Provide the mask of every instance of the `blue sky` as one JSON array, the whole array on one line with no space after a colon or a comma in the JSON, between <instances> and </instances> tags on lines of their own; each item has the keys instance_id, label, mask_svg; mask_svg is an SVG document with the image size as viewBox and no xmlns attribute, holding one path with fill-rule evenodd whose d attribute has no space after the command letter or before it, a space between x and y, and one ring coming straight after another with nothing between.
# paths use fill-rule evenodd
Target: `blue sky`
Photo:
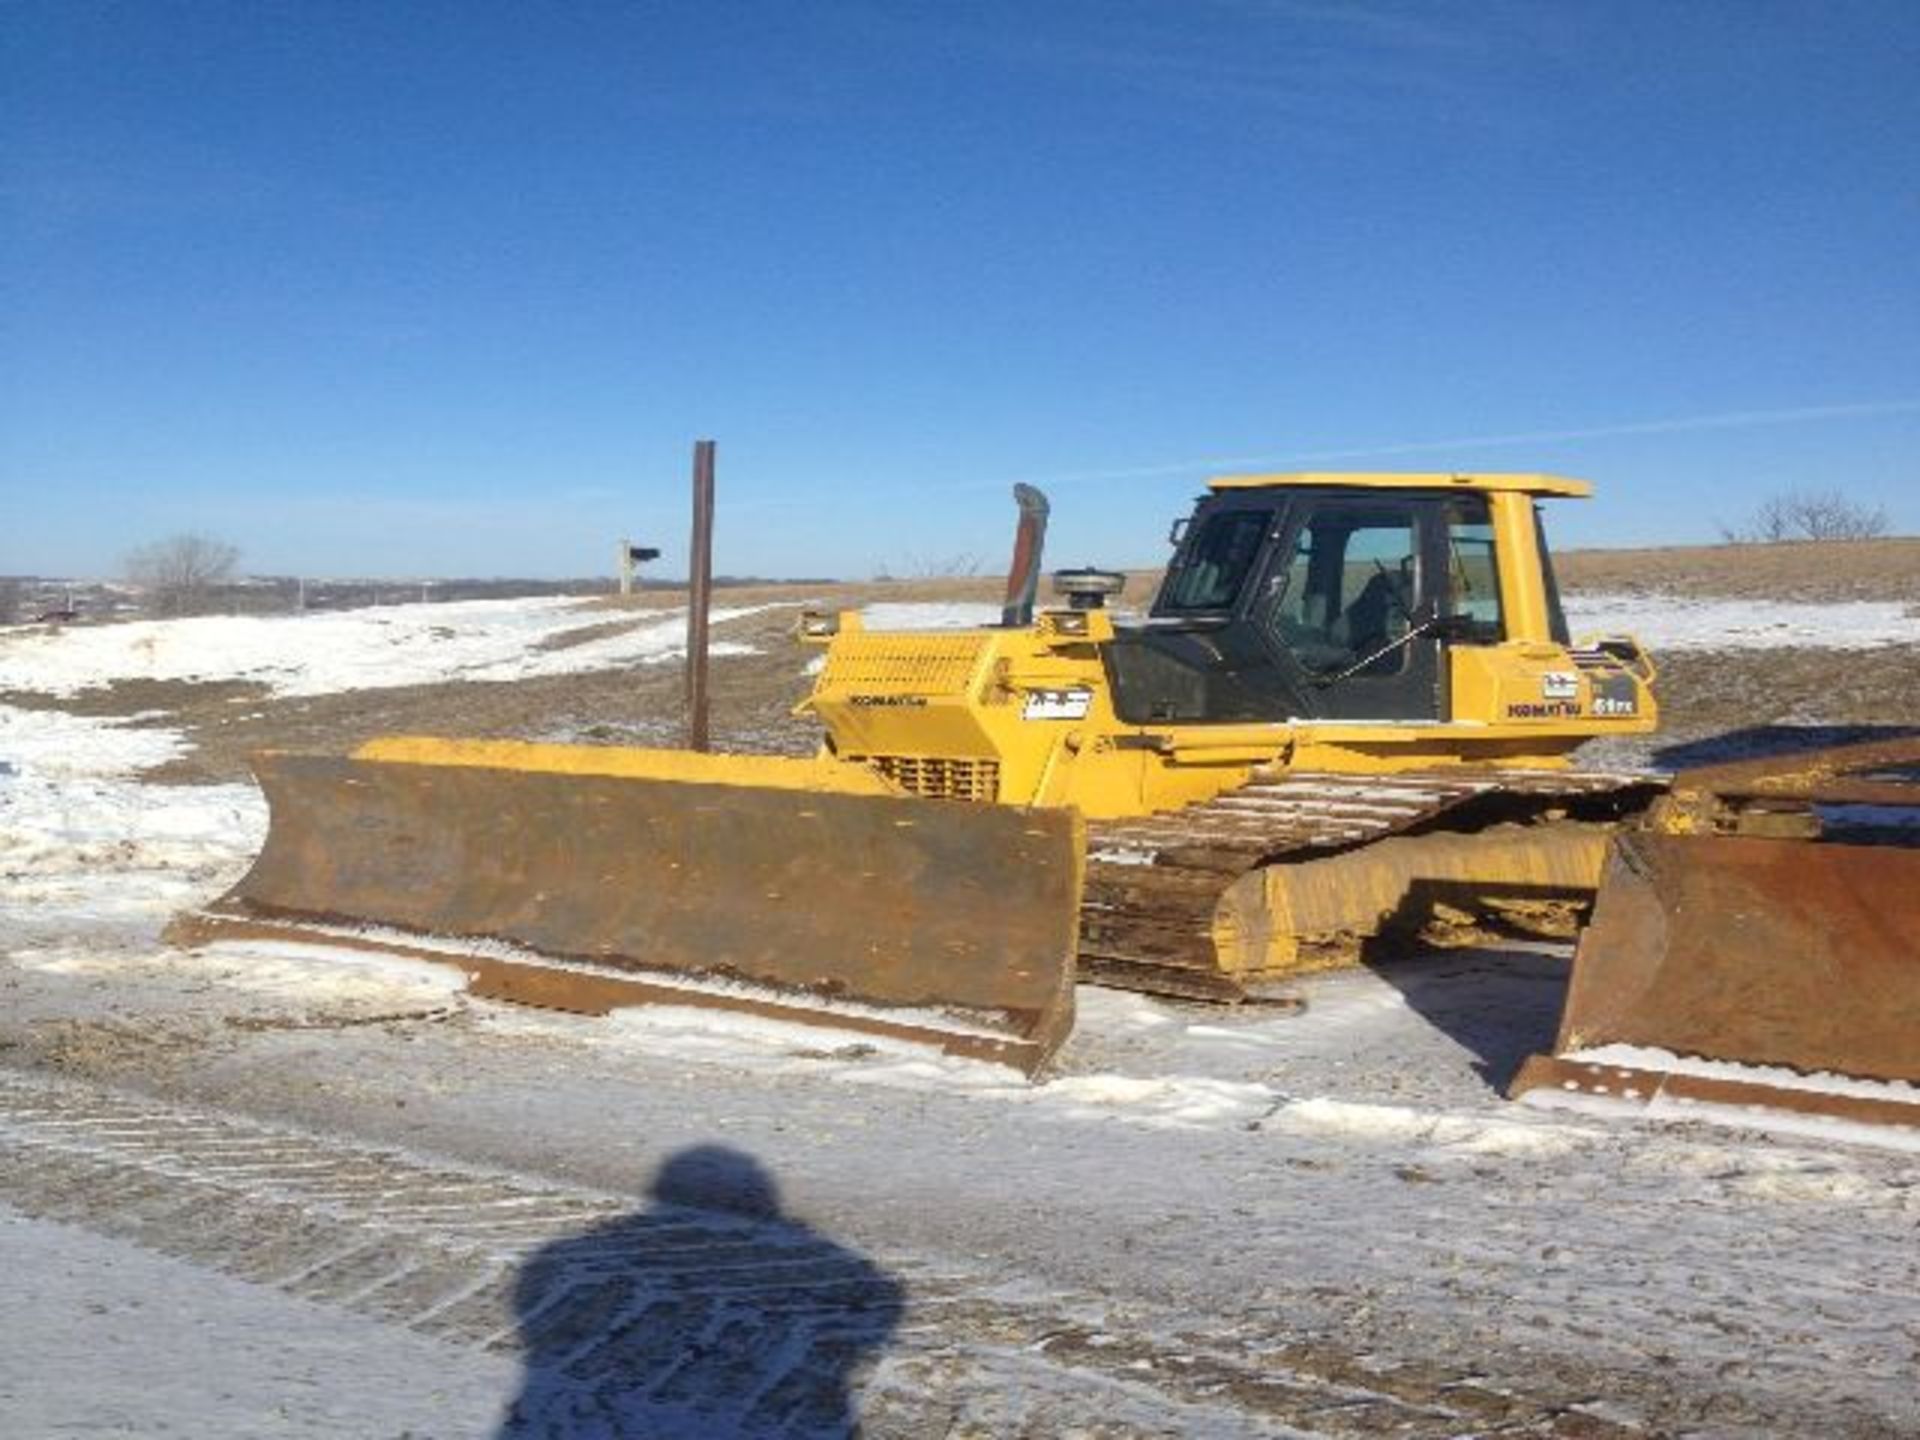
<instances>
[{"instance_id":1,"label":"blue sky","mask_svg":"<svg viewBox=\"0 0 1920 1440\"><path fill-rule=\"evenodd\" d=\"M1451 4L1266 0L815 0L811 3L0 3L0 32L0 572L110 574L129 547L184 528L226 536L256 572L551 575L605 572L618 534L661 543L682 573L690 441L719 440L718 567L741 574L908 574L970 555L995 570L1010 545L1014 480L1050 490L1056 563L1156 563L1168 522L1217 468L1547 469L1594 479L1599 498L1557 513L1560 545L1705 542L1781 488L1841 486L1920 530L1920 4L1496 0Z\"/></svg>"}]
</instances>

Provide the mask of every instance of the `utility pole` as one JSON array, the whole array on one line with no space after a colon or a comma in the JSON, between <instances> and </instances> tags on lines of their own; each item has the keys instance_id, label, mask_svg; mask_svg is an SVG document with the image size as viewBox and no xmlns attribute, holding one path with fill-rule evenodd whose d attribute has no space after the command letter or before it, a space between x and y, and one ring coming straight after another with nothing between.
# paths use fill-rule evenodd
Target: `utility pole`
<instances>
[{"instance_id":1,"label":"utility pole","mask_svg":"<svg viewBox=\"0 0 1920 1440\"><path fill-rule=\"evenodd\" d=\"M687 646L687 716L688 748L697 751L709 750L708 641L710 607L715 441L697 440L694 449L692 498L693 522L690 559Z\"/></svg>"}]
</instances>

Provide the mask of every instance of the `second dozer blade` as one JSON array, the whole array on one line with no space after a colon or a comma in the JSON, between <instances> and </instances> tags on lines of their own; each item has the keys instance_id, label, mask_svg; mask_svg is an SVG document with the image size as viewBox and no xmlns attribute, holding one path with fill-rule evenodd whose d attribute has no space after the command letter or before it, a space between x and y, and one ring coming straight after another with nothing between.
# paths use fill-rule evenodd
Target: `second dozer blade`
<instances>
[{"instance_id":1,"label":"second dozer blade","mask_svg":"<svg viewBox=\"0 0 1920 1440\"><path fill-rule=\"evenodd\" d=\"M430 762L269 753L254 762L272 809L271 833L251 872L219 902L180 925L184 940L374 926L381 932L413 935L462 941L502 941L577 968L491 988L562 1005L571 975L592 999L574 1008L605 1010L608 975L632 976L629 999L704 1004L700 989L648 993L647 980L681 976L769 989L777 1004L725 1003L837 1026L932 1038L944 1048L1036 1068L1068 1032L1083 839L1073 813L977 807L811 787L834 782L820 763L571 747L468 744L420 751ZM899 1023L857 1023L867 1007L904 1012Z\"/></svg>"},{"instance_id":2,"label":"second dozer blade","mask_svg":"<svg viewBox=\"0 0 1920 1440\"><path fill-rule=\"evenodd\" d=\"M1920 1082L1920 850L1733 836L1684 836L1628 832L1617 837L1592 925L1580 941L1558 1048L1564 1052L1620 1042L1735 1062L1888 1081Z\"/></svg>"},{"instance_id":3,"label":"second dozer blade","mask_svg":"<svg viewBox=\"0 0 1920 1440\"><path fill-rule=\"evenodd\" d=\"M1536 1091L1601 1096L1682 1115L1710 1106L1731 1113L1759 1109L1876 1126L1920 1129L1920 1108L1909 1089L1920 1075L1920 849L1744 836L1626 832L1617 837L1591 925L1580 941L1555 1052L1529 1058L1509 1088L1515 1098ZM1746 1067L1775 1067L1814 1076L1895 1083L1879 1095L1840 1085L1776 1080L1763 1070L1702 1075L1669 1066L1659 1052ZM1649 1052L1646 1064L1593 1057L1595 1048L1620 1045Z\"/></svg>"}]
</instances>

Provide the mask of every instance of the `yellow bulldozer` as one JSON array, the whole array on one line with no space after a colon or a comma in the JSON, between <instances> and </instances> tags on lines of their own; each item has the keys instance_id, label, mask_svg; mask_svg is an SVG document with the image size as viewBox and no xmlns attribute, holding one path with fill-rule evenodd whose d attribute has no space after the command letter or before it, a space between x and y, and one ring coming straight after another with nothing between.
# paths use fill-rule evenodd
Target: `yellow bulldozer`
<instances>
[{"instance_id":1,"label":"yellow bulldozer","mask_svg":"<svg viewBox=\"0 0 1920 1440\"><path fill-rule=\"evenodd\" d=\"M800 705L825 731L811 760L418 737L378 738L348 756L263 754L255 766L273 810L264 853L233 891L174 926L182 944L239 934L373 947L460 966L480 993L587 1011L645 1002L719 1006L898 1036L1035 1070L1071 1028L1074 979L1227 1003L1268 993L1302 971L1350 960L1368 935L1436 912L1552 916L1591 899L1615 822L1649 804L1648 777L1573 771L1568 756L1590 737L1648 732L1656 724L1652 663L1628 637L1571 642L1539 518L1540 502L1590 493L1583 482L1536 474L1261 474L1216 479L1173 535L1173 556L1146 613L1123 624L1109 604L1125 577L1090 568L1055 572L1056 605L1037 605L1047 504L1027 486L1002 622L961 630L870 631L858 612L804 615L800 638L824 649L814 690Z\"/></svg>"}]
</instances>

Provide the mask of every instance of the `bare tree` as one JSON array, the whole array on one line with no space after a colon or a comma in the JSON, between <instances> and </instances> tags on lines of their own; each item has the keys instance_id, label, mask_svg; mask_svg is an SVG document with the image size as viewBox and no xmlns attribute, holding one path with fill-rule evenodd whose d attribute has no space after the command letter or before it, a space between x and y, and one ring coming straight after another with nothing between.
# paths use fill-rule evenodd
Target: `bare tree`
<instances>
[{"instance_id":1,"label":"bare tree","mask_svg":"<svg viewBox=\"0 0 1920 1440\"><path fill-rule=\"evenodd\" d=\"M183 533L136 549L125 558L124 567L128 580L148 593L154 609L161 615L175 616L195 613L205 605L210 590L231 578L238 563L240 551L231 544L200 533Z\"/></svg>"},{"instance_id":2,"label":"bare tree","mask_svg":"<svg viewBox=\"0 0 1920 1440\"><path fill-rule=\"evenodd\" d=\"M1790 494L1779 494L1767 498L1756 510L1745 532L1748 539L1764 543L1775 543L1795 538L1793 507Z\"/></svg>"},{"instance_id":3,"label":"bare tree","mask_svg":"<svg viewBox=\"0 0 1920 1440\"><path fill-rule=\"evenodd\" d=\"M980 574L984 561L977 554L962 552L949 555L929 555L909 554L906 568L912 578L924 580L959 578L969 578Z\"/></svg>"},{"instance_id":4,"label":"bare tree","mask_svg":"<svg viewBox=\"0 0 1920 1440\"><path fill-rule=\"evenodd\" d=\"M17 622L23 588L20 579L13 577L0 577L0 624L11 624Z\"/></svg>"},{"instance_id":5,"label":"bare tree","mask_svg":"<svg viewBox=\"0 0 1920 1440\"><path fill-rule=\"evenodd\" d=\"M1886 534L1889 523L1885 509L1851 499L1839 490L1789 490L1766 498L1743 528L1735 529L1722 528L1723 539L1731 543L1765 543L1795 540L1855 540L1875 538Z\"/></svg>"},{"instance_id":6,"label":"bare tree","mask_svg":"<svg viewBox=\"0 0 1920 1440\"><path fill-rule=\"evenodd\" d=\"M1801 492L1791 498L1797 529L1808 538L1818 540L1853 540L1875 538L1885 534L1888 528L1888 517L1883 507L1871 507L1849 498L1837 490L1820 492Z\"/></svg>"}]
</instances>

